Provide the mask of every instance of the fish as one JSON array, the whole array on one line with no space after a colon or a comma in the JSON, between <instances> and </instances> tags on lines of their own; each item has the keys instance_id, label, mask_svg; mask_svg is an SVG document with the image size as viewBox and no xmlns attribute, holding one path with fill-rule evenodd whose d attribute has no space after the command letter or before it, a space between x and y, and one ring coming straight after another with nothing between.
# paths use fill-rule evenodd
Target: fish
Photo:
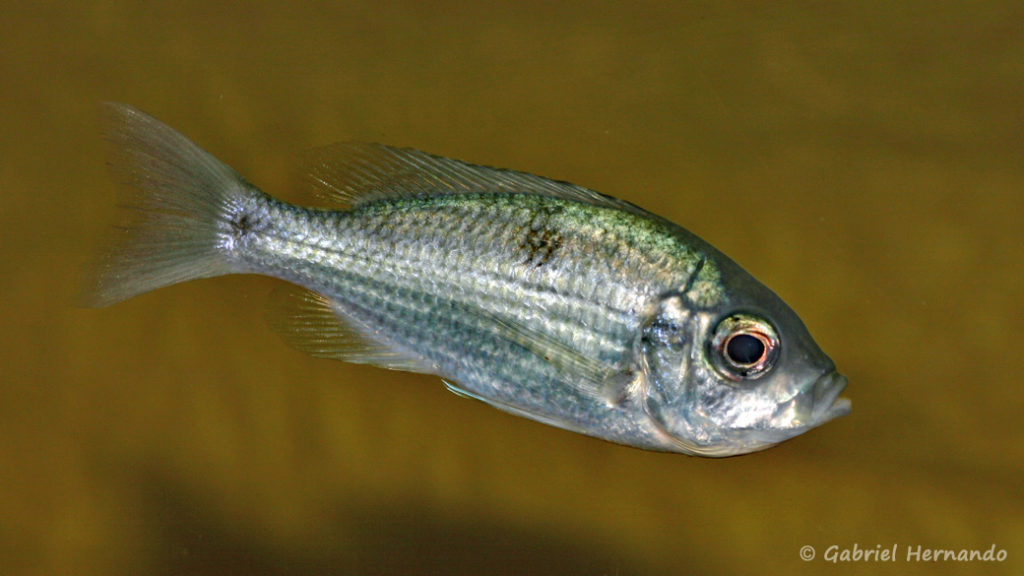
<instances>
[{"instance_id":1,"label":"fish","mask_svg":"<svg viewBox=\"0 0 1024 576\"><path fill-rule=\"evenodd\" d=\"M283 279L288 287L271 296L269 324L289 344L311 355L437 376L450 391L534 421L639 449L712 457L734 456L762 450L850 412L851 401L840 395L848 383L788 305L729 258L686 229L630 203L572 184L517 171L471 164L414 150L377 144L342 142L314 152L305 171L321 206L299 206L274 199L168 125L126 104L104 103L111 170L123 186L124 224L96 263L85 291L85 305L101 308L176 283L231 274L257 274Z\"/></svg>"}]
</instances>

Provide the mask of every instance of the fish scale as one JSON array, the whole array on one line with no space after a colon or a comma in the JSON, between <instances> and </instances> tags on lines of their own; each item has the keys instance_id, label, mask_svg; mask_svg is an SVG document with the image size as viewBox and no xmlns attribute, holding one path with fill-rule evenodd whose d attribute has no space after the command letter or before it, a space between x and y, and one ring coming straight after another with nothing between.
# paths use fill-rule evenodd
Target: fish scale
<instances>
[{"instance_id":1,"label":"fish scale","mask_svg":"<svg viewBox=\"0 0 1024 576\"><path fill-rule=\"evenodd\" d=\"M426 214L402 208L383 210L373 218L364 218L365 214L302 212L288 206L271 204L266 210L290 213L288 218L267 217L271 220L287 221L287 227L260 231L239 256L253 272L271 273L316 290L340 304L359 295L363 306L372 308L374 299L404 289L413 294L434 294L446 299L457 299L500 316L525 319L525 310L543 310L544 315L523 320L536 330L551 330L554 336L574 344L602 345L602 357L620 359L629 345L628 330L635 321L612 300L592 300L594 294L585 290L606 285L596 279L607 271L598 269L587 275L577 266L576 277L569 286L557 286L548 281L566 278L560 270L543 276L518 254L489 248L507 243L524 234L521 222L506 223L493 238L466 236L461 240L446 231L460 228L463 222L484 220L494 215L477 209L448 216L430 233L421 236L418 243L408 243L401 231L422 225L433 209ZM382 287L365 293L361 291L372 278ZM388 222L392 233L380 234L381 222ZM606 335L612 329L620 338L610 342ZM613 283L617 295L626 290ZM332 282L318 285L322 278L330 278ZM554 259L545 265L558 266ZM340 238L358 238L347 242ZM444 272L460 271L452 276Z\"/></svg>"},{"instance_id":2,"label":"fish scale","mask_svg":"<svg viewBox=\"0 0 1024 576\"><path fill-rule=\"evenodd\" d=\"M414 203L427 209L414 212L405 207L383 206L371 217L364 213L333 213L324 216L337 222L319 222L324 231L317 235L302 234L306 241L332 247L330 267L339 270L355 269L360 261L371 262L373 268L362 265L364 273L377 268L397 284L404 282L419 290L424 278L438 285L430 289L461 297L496 314L518 317L528 310L544 310L544 323L559 327L564 336L589 336L597 341L604 328L626 329L635 327L639 304L651 289L647 279L659 273L646 263L635 263L628 277L624 272L625 265L610 266L607 259L586 260L575 254L551 258L542 268L531 264L526 256L501 247L516 244L529 230L530 212L510 221L495 221L505 212L500 205L487 208L474 199L465 199L466 210L446 216L427 232L420 232L417 243L410 243L404 231L424 228L438 209L428 203ZM606 234L586 246L587 250L616 254L625 252L622 240ZM290 251L302 252L290 264L299 270L309 259L327 261L330 255L318 259L298 244L277 254L268 254L269 259L287 258ZM488 236L453 234L467 222L493 222L498 232ZM347 260L342 259L337 247L343 244L342 237L356 236ZM378 233L381 221L389 223L396 231L385 236ZM311 229L310 225L295 220L288 225L300 230ZM332 298L343 300L348 287L338 287ZM680 270L674 283L685 283L687 271ZM278 232L284 241L295 233L289 229ZM668 288L674 282L667 279L658 289ZM594 326L597 331L581 331L580 326ZM561 254L580 250L567 245ZM619 341L616 346L618 351L631 343ZM558 222L562 230L571 230L566 222Z\"/></svg>"}]
</instances>

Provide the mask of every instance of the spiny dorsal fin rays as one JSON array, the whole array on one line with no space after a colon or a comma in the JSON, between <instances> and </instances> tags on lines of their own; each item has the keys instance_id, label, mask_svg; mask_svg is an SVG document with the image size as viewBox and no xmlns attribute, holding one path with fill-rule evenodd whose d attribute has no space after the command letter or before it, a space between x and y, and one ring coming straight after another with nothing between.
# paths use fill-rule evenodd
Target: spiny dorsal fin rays
<instances>
[{"instance_id":1,"label":"spiny dorsal fin rays","mask_svg":"<svg viewBox=\"0 0 1024 576\"><path fill-rule=\"evenodd\" d=\"M376 365L390 369L423 373L435 373L437 368L421 358L403 354L387 343L377 341L370 336L373 331L351 318L345 317L344 312L320 294L288 283L274 289L267 311L268 324L291 346L314 357L329 358L356 363Z\"/></svg>"},{"instance_id":2,"label":"spiny dorsal fin rays","mask_svg":"<svg viewBox=\"0 0 1024 576\"><path fill-rule=\"evenodd\" d=\"M407 148L397 148L376 144L343 142L309 152L304 160L306 174L316 192L329 202L356 206L386 199L457 194L527 193L566 199L638 213L648 214L633 205L579 186L526 173L471 164Z\"/></svg>"}]
</instances>

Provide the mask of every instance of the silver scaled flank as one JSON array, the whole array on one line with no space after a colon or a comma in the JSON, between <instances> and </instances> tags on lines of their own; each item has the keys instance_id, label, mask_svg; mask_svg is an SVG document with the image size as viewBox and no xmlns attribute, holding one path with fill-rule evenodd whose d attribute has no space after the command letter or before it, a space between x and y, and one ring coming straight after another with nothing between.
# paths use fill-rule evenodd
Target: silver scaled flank
<instances>
[{"instance_id":1,"label":"silver scaled flank","mask_svg":"<svg viewBox=\"0 0 1024 576\"><path fill-rule=\"evenodd\" d=\"M630 204L581 187L519 172L473 165L412 150L367 144L338 144L317 153L308 172L326 208L299 207L273 199L171 128L127 105L106 104L114 172L128 184L126 224L97 265L87 304L103 307L156 288L203 277L251 273L279 277L296 287L277 296L270 322L293 346L318 356L436 375L454 392L540 422L637 448L726 457L761 450L849 412L850 402L838 396L847 383L787 305L723 254L682 228Z\"/></svg>"}]
</instances>

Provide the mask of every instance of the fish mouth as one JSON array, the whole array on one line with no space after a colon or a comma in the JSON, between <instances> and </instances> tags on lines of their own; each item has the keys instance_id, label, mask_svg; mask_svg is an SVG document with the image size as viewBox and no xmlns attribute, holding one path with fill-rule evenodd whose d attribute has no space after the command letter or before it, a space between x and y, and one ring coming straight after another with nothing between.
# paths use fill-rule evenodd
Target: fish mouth
<instances>
[{"instance_id":1,"label":"fish mouth","mask_svg":"<svg viewBox=\"0 0 1024 576\"><path fill-rule=\"evenodd\" d=\"M796 436L836 418L847 415L851 410L851 400L839 396L848 384L847 378L835 371L831 371L821 376L801 393L781 405L766 427L737 427L732 430L732 435L717 444L709 446L695 445L691 443L682 443L683 451L704 456L719 457L743 454L765 449Z\"/></svg>"},{"instance_id":2,"label":"fish mouth","mask_svg":"<svg viewBox=\"0 0 1024 576\"><path fill-rule=\"evenodd\" d=\"M833 371L822 376L814 383L809 395L812 402L811 417L811 425L816 426L833 419L847 415L851 410L851 399L839 396L848 384L847 378L838 373Z\"/></svg>"}]
</instances>

